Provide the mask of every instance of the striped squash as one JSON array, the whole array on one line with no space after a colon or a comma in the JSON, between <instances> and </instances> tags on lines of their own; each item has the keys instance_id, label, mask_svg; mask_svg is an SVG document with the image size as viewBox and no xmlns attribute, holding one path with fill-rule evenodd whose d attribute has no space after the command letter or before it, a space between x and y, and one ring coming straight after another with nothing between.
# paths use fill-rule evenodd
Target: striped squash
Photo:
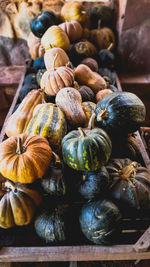
<instances>
[{"instance_id":1,"label":"striped squash","mask_svg":"<svg viewBox=\"0 0 150 267\"><path fill-rule=\"evenodd\" d=\"M65 116L59 107L58 108L55 104L49 103L44 103L46 104L37 105L35 109L34 110L32 119L30 121L26 130L26 133L30 134L39 135L46 138L49 142L49 143L54 150L60 149L62 138L66 135L67 131L67 123L65 117Z\"/></svg>"}]
</instances>

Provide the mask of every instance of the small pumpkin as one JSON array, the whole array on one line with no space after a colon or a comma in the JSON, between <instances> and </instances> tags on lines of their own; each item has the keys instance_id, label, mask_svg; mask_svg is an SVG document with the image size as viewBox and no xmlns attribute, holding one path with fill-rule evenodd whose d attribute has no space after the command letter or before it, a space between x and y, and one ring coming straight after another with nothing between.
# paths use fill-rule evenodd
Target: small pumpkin
<instances>
[{"instance_id":1,"label":"small pumpkin","mask_svg":"<svg viewBox=\"0 0 150 267\"><path fill-rule=\"evenodd\" d=\"M37 59L35 58L42 57L44 54L44 50L41 45L41 39L37 37L31 32L30 33L27 40L27 44L29 49L29 53L32 59L35 60Z\"/></svg>"},{"instance_id":2,"label":"small pumpkin","mask_svg":"<svg viewBox=\"0 0 150 267\"><path fill-rule=\"evenodd\" d=\"M100 90L98 93L97 91L96 98L96 102L101 101L99 100L103 99L104 96L113 92L109 89L103 89L104 90Z\"/></svg>"},{"instance_id":3,"label":"small pumpkin","mask_svg":"<svg viewBox=\"0 0 150 267\"><path fill-rule=\"evenodd\" d=\"M105 6L106 5L99 3L95 3L97 4L92 5L90 12L90 16L91 24L92 28L97 28L98 21L101 20L101 23L102 27L110 27L112 26L113 18L113 11L109 8L111 7Z\"/></svg>"},{"instance_id":4,"label":"small pumpkin","mask_svg":"<svg viewBox=\"0 0 150 267\"><path fill-rule=\"evenodd\" d=\"M55 24L56 24L56 17L53 11L49 10L44 10L41 12L31 20L30 25L31 30L35 36L38 36L36 37L41 38L47 29L51 26Z\"/></svg>"},{"instance_id":5,"label":"small pumpkin","mask_svg":"<svg viewBox=\"0 0 150 267\"><path fill-rule=\"evenodd\" d=\"M89 121L91 117L92 113L94 113L96 106L96 104L90 101L84 101L86 102L82 102L82 108L84 112L86 117L86 121L84 125L84 127L88 127Z\"/></svg>"},{"instance_id":6,"label":"small pumpkin","mask_svg":"<svg viewBox=\"0 0 150 267\"><path fill-rule=\"evenodd\" d=\"M97 72L98 72L98 63L97 62L94 58L88 57L84 59L80 62L80 64L84 64L88 66L92 71Z\"/></svg>"},{"instance_id":7,"label":"small pumpkin","mask_svg":"<svg viewBox=\"0 0 150 267\"><path fill-rule=\"evenodd\" d=\"M63 66L67 66L65 65L69 62L69 58L65 51L61 48L57 47L59 48L54 47L46 51L44 55L44 59L45 65L47 70L53 69L53 64L54 58L55 60L55 68L57 68ZM57 57L55 56L57 55ZM56 57L56 60L55 58Z\"/></svg>"},{"instance_id":8,"label":"small pumpkin","mask_svg":"<svg viewBox=\"0 0 150 267\"><path fill-rule=\"evenodd\" d=\"M98 72L105 80L105 77L109 79L109 83L114 85L116 82L116 77L115 72L110 70L111 69L105 68L100 68L99 67Z\"/></svg>"},{"instance_id":9,"label":"small pumpkin","mask_svg":"<svg viewBox=\"0 0 150 267\"><path fill-rule=\"evenodd\" d=\"M126 205L132 208L140 209L141 208L149 208L150 204L150 173L148 169L142 166L141 165L140 163L133 161L128 158L123 159L115 158L117 159L113 159L107 164L106 168L110 176L110 182L109 187L111 195L113 198L121 203Z\"/></svg>"},{"instance_id":10,"label":"small pumpkin","mask_svg":"<svg viewBox=\"0 0 150 267\"><path fill-rule=\"evenodd\" d=\"M41 39L41 47L47 50L53 47L58 47L64 49L66 52L69 49L70 43L69 39L67 35L59 26L54 25L50 27L49 27L43 35Z\"/></svg>"},{"instance_id":11,"label":"small pumpkin","mask_svg":"<svg viewBox=\"0 0 150 267\"><path fill-rule=\"evenodd\" d=\"M87 101L95 102L95 95L93 91L92 92L91 88L85 85L81 85L83 86L78 86L78 88L77 88L79 92L80 93L82 98L82 102Z\"/></svg>"},{"instance_id":12,"label":"small pumpkin","mask_svg":"<svg viewBox=\"0 0 150 267\"><path fill-rule=\"evenodd\" d=\"M16 182L25 183L32 183L37 179L42 178L48 167L50 163L52 155L52 151L46 139L40 136L34 136L24 133L20 135L10 137L4 141L0 145L0 172L4 177Z\"/></svg>"},{"instance_id":13,"label":"small pumpkin","mask_svg":"<svg viewBox=\"0 0 150 267\"><path fill-rule=\"evenodd\" d=\"M113 52L111 51L110 51L113 45L113 43L111 43L109 47L106 48L108 49L101 49L97 55L96 59L97 59L98 64L100 68L107 68L111 70L114 70L115 62L115 56Z\"/></svg>"},{"instance_id":14,"label":"small pumpkin","mask_svg":"<svg viewBox=\"0 0 150 267\"><path fill-rule=\"evenodd\" d=\"M94 200L96 201L91 201L84 204L80 212L79 220L81 229L86 238L96 244L101 245L105 245L112 244L115 239L116 242L116 236L118 236L119 229L118 227L120 222L121 216L121 214L117 206L112 202L108 200Z\"/></svg>"},{"instance_id":15,"label":"small pumpkin","mask_svg":"<svg viewBox=\"0 0 150 267\"><path fill-rule=\"evenodd\" d=\"M84 124L86 119L84 111L83 111L81 103L82 103L82 99L80 93L75 89L71 87L65 87L58 92L56 96L55 101L57 105L64 113L67 119L67 120L71 125L80 126Z\"/></svg>"},{"instance_id":16,"label":"small pumpkin","mask_svg":"<svg viewBox=\"0 0 150 267\"><path fill-rule=\"evenodd\" d=\"M63 23L59 24L59 27L66 32L67 36L68 36L70 41L72 42L77 40L81 38L83 33L83 29L80 23L76 20L70 20L72 21L67 21Z\"/></svg>"},{"instance_id":17,"label":"small pumpkin","mask_svg":"<svg viewBox=\"0 0 150 267\"><path fill-rule=\"evenodd\" d=\"M13 227L17 225L18 226L28 225L31 221L35 213L36 207L40 205L42 199L40 193L37 191L33 189L28 188L27 185L18 184L14 184L12 181L6 181L1 183L1 189L0 210L0 227L5 228L5 229Z\"/></svg>"},{"instance_id":18,"label":"small pumpkin","mask_svg":"<svg viewBox=\"0 0 150 267\"><path fill-rule=\"evenodd\" d=\"M74 44L72 50L73 48L73 54L77 55L79 57L92 57L96 55L97 54L97 50L94 44L87 40L82 40Z\"/></svg>"}]
</instances>

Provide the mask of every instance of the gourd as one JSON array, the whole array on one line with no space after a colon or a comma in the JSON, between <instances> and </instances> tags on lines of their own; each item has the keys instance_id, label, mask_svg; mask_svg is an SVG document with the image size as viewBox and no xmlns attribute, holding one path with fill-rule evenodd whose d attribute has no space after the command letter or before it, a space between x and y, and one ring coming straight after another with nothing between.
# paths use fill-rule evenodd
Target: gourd
<instances>
[{"instance_id":1,"label":"gourd","mask_svg":"<svg viewBox=\"0 0 150 267\"><path fill-rule=\"evenodd\" d=\"M36 80L39 87L40 87L41 81L41 79L46 70L47 69L39 69L36 74Z\"/></svg>"},{"instance_id":2,"label":"gourd","mask_svg":"<svg viewBox=\"0 0 150 267\"><path fill-rule=\"evenodd\" d=\"M94 93L96 93L100 90L105 89L107 86L106 82L98 73L94 72L87 66L83 64L79 64L76 68L74 72L75 74L75 79L81 84L87 85L88 86L92 89Z\"/></svg>"},{"instance_id":3,"label":"gourd","mask_svg":"<svg viewBox=\"0 0 150 267\"><path fill-rule=\"evenodd\" d=\"M107 163L110 157L112 148L112 144L110 139L106 132L99 128L89 129L82 129L81 127L76 130L71 131L65 136L64 137L62 141L62 151L63 159L66 164L72 168L76 170L87 171L95 171Z\"/></svg>"},{"instance_id":4,"label":"gourd","mask_svg":"<svg viewBox=\"0 0 150 267\"><path fill-rule=\"evenodd\" d=\"M70 125L80 126L84 124L86 119L81 103L82 103L82 99L80 93L75 89L71 87L66 87L62 89L57 93L55 100L56 103L64 113Z\"/></svg>"},{"instance_id":5,"label":"gourd","mask_svg":"<svg viewBox=\"0 0 150 267\"><path fill-rule=\"evenodd\" d=\"M89 121L92 115L92 113L94 113L96 106L96 104L90 101L84 101L86 102L82 102L82 108L84 112L86 117L86 121L84 125L84 127L88 127Z\"/></svg>"},{"instance_id":6,"label":"gourd","mask_svg":"<svg viewBox=\"0 0 150 267\"><path fill-rule=\"evenodd\" d=\"M25 132L26 129L30 120L32 117L33 111L36 105L42 103L42 95L43 93L39 90L33 90L29 92L22 101L16 111L10 116L6 122L5 128L5 132L8 137L13 136L15 136L21 133Z\"/></svg>"},{"instance_id":7,"label":"gourd","mask_svg":"<svg viewBox=\"0 0 150 267\"><path fill-rule=\"evenodd\" d=\"M117 158L114 158L116 159L112 159L107 165L106 168L110 176L110 183L109 185L110 193L113 199L117 200L120 204L124 204L128 207L137 209L144 208L149 208L150 202L150 174L147 168L143 167L139 162L133 161L128 158L121 159Z\"/></svg>"},{"instance_id":8,"label":"gourd","mask_svg":"<svg viewBox=\"0 0 150 267\"><path fill-rule=\"evenodd\" d=\"M26 183L31 183L40 178L42 178L48 167L50 163L52 155L52 151L46 139L40 136L35 136L24 133L19 135L10 137L1 143L0 144L0 172L4 177L9 179L15 182Z\"/></svg>"},{"instance_id":9,"label":"gourd","mask_svg":"<svg viewBox=\"0 0 150 267\"><path fill-rule=\"evenodd\" d=\"M44 55L44 59L45 65L47 70L53 69L53 65L54 59L55 59L55 68L62 67L60 66L64 66L69 62L69 58L65 51L61 48L57 47L59 48L54 47L46 51ZM57 57L55 56L57 55ZM56 57L56 60L55 58Z\"/></svg>"},{"instance_id":10,"label":"gourd","mask_svg":"<svg viewBox=\"0 0 150 267\"><path fill-rule=\"evenodd\" d=\"M80 62L80 64L84 64L88 66L92 71L97 72L98 72L98 63L97 62L94 58L88 57L84 59Z\"/></svg>"},{"instance_id":11,"label":"gourd","mask_svg":"<svg viewBox=\"0 0 150 267\"><path fill-rule=\"evenodd\" d=\"M114 53L110 51L113 45L113 43L111 43L109 47L106 49L101 49L97 55L96 59L97 59L98 64L100 68L107 68L111 70L114 70L115 62L115 57Z\"/></svg>"},{"instance_id":12,"label":"gourd","mask_svg":"<svg viewBox=\"0 0 150 267\"><path fill-rule=\"evenodd\" d=\"M45 67L44 57L38 57L40 58L36 58L33 63L33 68L35 72L36 73L37 73L39 69L44 69Z\"/></svg>"},{"instance_id":13,"label":"gourd","mask_svg":"<svg viewBox=\"0 0 150 267\"><path fill-rule=\"evenodd\" d=\"M42 57L44 54L44 50L41 46L41 39L37 37L31 32L30 33L27 40L27 44L29 49L29 53L32 59L34 60L39 57Z\"/></svg>"},{"instance_id":14,"label":"gourd","mask_svg":"<svg viewBox=\"0 0 150 267\"><path fill-rule=\"evenodd\" d=\"M63 23L59 24L59 27L66 32L66 33L68 37L71 42L75 41L81 38L83 33L83 29L81 25L78 21L74 20L70 20L72 21L67 21Z\"/></svg>"},{"instance_id":15,"label":"gourd","mask_svg":"<svg viewBox=\"0 0 150 267\"><path fill-rule=\"evenodd\" d=\"M18 226L28 225L31 221L35 213L36 207L40 205L42 199L40 193L37 191L33 189L28 188L27 185L17 184L15 184L11 181L2 182L1 187L0 211L0 227L5 229L13 227L17 225Z\"/></svg>"},{"instance_id":16,"label":"gourd","mask_svg":"<svg viewBox=\"0 0 150 267\"><path fill-rule=\"evenodd\" d=\"M94 102L95 100L95 95L93 91L92 91L90 87L83 85L82 86L78 86L78 88L77 88L79 92L80 93L82 98L82 102L87 101L89 101Z\"/></svg>"},{"instance_id":17,"label":"gourd","mask_svg":"<svg viewBox=\"0 0 150 267\"><path fill-rule=\"evenodd\" d=\"M72 50L73 56L78 56L79 58L92 57L96 55L97 54L97 50L94 44L91 42L87 40L82 40L74 44Z\"/></svg>"},{"instance_id":18,"label":"gourd","mask_svg":"<svg viewBox=\"0 0 150 267\"><path fill-rule=\"evenodd\" d=\"M98 3L96 4L94 4L91 8L90 12L90 16L91 24L92 28L97 28L98 21L101 20L101 23L102 27L110 27L112 26L113 18L113 14L111 9L110 8L110 7L103 5L105 4Z\"/></svg>"},{"instance_id":19,"label":"gourd","mask_svg":"<svg viewBox=\"0 0 150 267\"><path fill-rule=\"evenodd\" d=\"M111 85L112 83L114 85L116 81L116 77L115 72L110 70L111 69L105 68L100 68L99 67L98 72L105 80L105 77L108 77Z\"/></svg>"},{"instance_id":20,"label":"gourd","mask_svg":"<svg viewBox=\"0 0 150 267\"><path fill-rule=\"evenodd\" d=\"M49 142L49 143L54 150L60 150L62 138L64 137L67 132L67 124L65 116L61 109L54 104L50 103L44 103L46 104L37 105L35 109L34 110L33 115L30 121L26 130L26 133L33 135L39 135L46 138Z\"/></svg>"},{"instance_id":21,"label":"gourd","mask_svg":"<svg viewBox=\"0 0 150 267\"><path fill-rule=\"evenodd\" d=\"M79 219L81 229L86 238L96 244L101 245L107 245L112 244L115 239L116 242L116 238L118 235L119 229L118 227L120 222L121 216L121 214L117 206L112 202L108 200L104 199L105 200L98 200L92 201L85 203L81 209Z\"/></svg>"},{"instance_id":22,"label":"gourd","mask_svg":"<svg viewBox=\"0 0 150 267\"><path fill-rule=\"evenodd\" d=\"M103 99L104 96L113 92L109 89L103 89L104 90L100 90L98 93L97 91L96 98L96 102L101 101L99 100Z\"/></svg>"},{"instance_id":23,"label":"gourd","mask_svg":"<svg viewBox=\"0 0 150 267\"><path fill-rule=\"evenodd\" d=\"M129 92L112 92L112 93L105 96L102 100L97 103L95 111L96 115L96 124L104 129L112 135L117 133L118 134L122 133L124 135L136 131L144 121L146 112L144 103L134 94Z\"/></svg>"},{"instance_id":24,"label":"gourd","mask_svg":"<svg viewBox=\"0 0 150 267\"><path fill-rule=\"evenodd\" d=\"M41 39L41 46L46 50L47 50L53 47L58 47L64 49L66 52L69 49L70 43L69 39L67 35L59 26L54 25L50 27L49 27L43 35Z\"/></svg>"},{"instance_id":25,"label":"gourd","mask_svg":"<svg viewBox=\"0 0 150 267\"><path fill-rule=\"evenodd\" d=\"M55 24L56 24L56 17L54 13L50 10L44 10L41 12L31 20L30 25L31 30L36 37L37 35L37 37L41 38L47 29L51 26Z\"/></svg>"}]
</instances>

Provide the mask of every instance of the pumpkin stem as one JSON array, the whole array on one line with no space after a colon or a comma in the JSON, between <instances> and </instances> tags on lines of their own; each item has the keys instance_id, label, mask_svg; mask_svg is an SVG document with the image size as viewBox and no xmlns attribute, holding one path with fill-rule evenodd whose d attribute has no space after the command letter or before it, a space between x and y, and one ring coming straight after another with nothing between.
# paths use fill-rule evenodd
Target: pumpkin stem
<instances>
[{"instance_id":1,"label":"pumpkin stem","mask_svg":"<svg viewBox=\"0 0 150 267\"><path fill-rule=\"evenodd\" d=\"M81 135L81 137L85 137L86 135L84 131L80 126L78 129Z\"/></svg>"},{"instance_id":2,"label":"pumpkin stem","mask_svg":"<svg viewBox=\"0 0 150 267\"><path fill-rule=\"evenodd\" d=\"M90 118L88 123L88 127L86 128L90 129L93 129L95 126L95 119L96 115L95 112L93 112Z\"/></svg>"},{"instance_id":3,"label":"pumpkin stem","mask_svg":"<svg viewBox=\"0 0 150 267\"><path fill-rule=\"evenodd\" d=\"M101 20L99 18L98 22L98 26L97 29L100 30L101 28Z\"/></svg>"},{"instance_id":4,"label":"pumpkin stem","mask_svg":"<svg viewBox=\"0 0 150 267\"><path fill-rule=\"evenodd\" d=\"M70 68L74 70L75 69L71 61L68 61L65 66Z\"/></svg>"},{"instance_id":5,"label":"pumpkin stem","mask_svg":"<svg viewBox=\"0 0 150 267\"><path fill-rule=\"evenodd\" d=\"M119 171L120 175L121 178L124 179L130 180L131 178L135 178L136 172L136 168L138 167L138 163L134 161L135 162L133 162L127 166L126 166Z\"/></svg>"},{"instance_id":6,"label":"pumpkin stem","mask_svg":"<svg viewBox=\"0 0 150 267\"><path fill-rule=\"evenodd\" d=\"M40 45L39 50L39 55L42 57L43 56L45 52L45 48L43 47L41 46L43 45Z\"/></svg>"},{"instance_id":7,"label":"pumpkin stem","mask_svg":"<svg viewBox=\"0 0 150 267\"><path fill-rule=\"evenodd\" d=\"M55 67L55 62L58 55L58 54L57 52L52 63L52 68L54 71Z\"/></svg>"},{"instance_id":8,"label":"pumpkin stem","mask_svg":"<svg viewBox=\"0 0 150 267\"><path fill-rule=\"evenodd\" d=\"M113 45L113 43L112 43L108 46L107 50L110 51L112 49Z\"/></svg>"},{"instance_id":9,"label":"pumpkin stem","mask_svg":"<svg viewBox=\"0 0 150 267\"><path fill-rule=\"evenodd\" d=\"M82 9L81 14L86 14L86 11L83 10Z\"/></svg>"},{"instance_id":10,"label":"pumpkin stem","mask_svg":"<svg viewBox=\"0 0 150 267\"><path fill-rule=\"evenodd\" d=\"M79 85L77 81L74 81L73 84L75 89L79 90Z\"/></svg>"},{"instance_id":11,"label":"pumpkin stem","mask_svg":"<svg viewBox=\"0 0 150 267\"><path fill-rule=\"evenodd\" d=\"M101 110L97 116L97 120L98 122L104 120L102 119L107 119L108 117L107 109L106 108L103 110Z\"/></svg>"},{"instance_id":12,"label":"pumpkin stem","mask_svg":"<svg viewBox=\"0 0 150 267\"><path fill-rule=\"evenodd\" d=\"M54 159L55 164L61 164L61 161L59 156L53 151L52 150L52 154Z\"/></svg>"},{"instance_id":13,"label":"pumpkin stem","mask_svg":"<svg viewBox=\"0 0 150 267\"><path fill-rule=\"evenodd\" d=\"M17 146L16 153L18 154L22 154L22 150L21 141L21 137L19 135L17 138Z\"/></svg>"},{"instance_id":14,"label":"pumpkin stem","mask_svg":"<svg viewBox=\"0 0 150 267\"><path fill-rule=\"evenodd\" d=\"M12 181L6 181L4 184L4 188L7 189L9 189L15 192L17 192L17 189L15 185Z\"/></svg>"},{"instance_id":15,"label":"pumpkin stem","mask_svg":"<svg viewBox=\"0 0 150 267\"><path fill-rule=\"evenodd\" d=\"M80 55L84 54L88 56L89 54L89 49L86 43L87 42L82 41L75 44L75 49L77 53L78 54L82 54Z\"/></svg>"}]
</instances>

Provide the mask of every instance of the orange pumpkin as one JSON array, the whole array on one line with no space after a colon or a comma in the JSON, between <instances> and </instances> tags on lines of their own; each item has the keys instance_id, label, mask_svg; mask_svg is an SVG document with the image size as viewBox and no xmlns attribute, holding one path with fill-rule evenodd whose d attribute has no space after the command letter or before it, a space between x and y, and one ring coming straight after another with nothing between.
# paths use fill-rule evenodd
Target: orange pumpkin
<instances>
[{"instance_id":1,"label":"orange pumpkin","mask_svg":"<svg viewBox=\"0 0 150 267\"><path fill-rule=\"evenodd\" d=\"M81 25L78 21L74 20L70 20L72 21L67 21L63 23L59 24L59 28L60 26L62 30L64 30L69 38L70 41L75 41L81 38L83 33L83 29Z\"/></svg>"}]
</instances>

